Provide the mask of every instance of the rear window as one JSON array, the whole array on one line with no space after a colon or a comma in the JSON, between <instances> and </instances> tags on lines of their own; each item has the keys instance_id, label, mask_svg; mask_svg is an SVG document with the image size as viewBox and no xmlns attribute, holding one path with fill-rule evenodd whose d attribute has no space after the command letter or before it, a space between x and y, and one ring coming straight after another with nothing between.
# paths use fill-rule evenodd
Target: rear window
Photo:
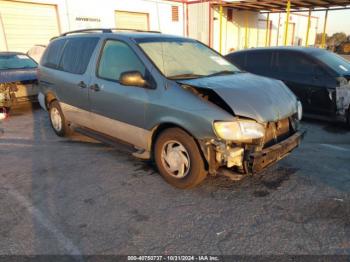
<instances>
[{"instance_id":1,"label":"rear window","mask_svg":"<svg viewBox=\"0 0 350 262\"><path fill-rule=\"evenodd\" d=\"M88 38L76 38L68 39L66 43L64 48L62 57L59 66L59 70L60 70L75 74L83 74L86 70L92 54L98 42L98 38L86 37Z\"/></svg>"},{"instance_id":2,"label":"rear window","mask_svg":"<svg viewBox=\"0 0 350 262\"><path fill-rule=\"evenodd\" d=\"M48 47L42 58L41 63L43 66L75 74L83 74L86 70L92 54L98 42L99 38L85 37L80 38L60 39L52 42Z\"/></svg>"},{"instance_id":3,"label":"rear window","mask_svg":"<svg viewBox=\"0 0 350 262\"><path fill-rule=\"evenodd\" d=\"M59 40L55 40L52 42L50 44L46 50L41 60L41 63L43 66L55 69L58 68L59 63L63 48L66 41L65 39L61 39Z\"/></svg>"}]
</instances>

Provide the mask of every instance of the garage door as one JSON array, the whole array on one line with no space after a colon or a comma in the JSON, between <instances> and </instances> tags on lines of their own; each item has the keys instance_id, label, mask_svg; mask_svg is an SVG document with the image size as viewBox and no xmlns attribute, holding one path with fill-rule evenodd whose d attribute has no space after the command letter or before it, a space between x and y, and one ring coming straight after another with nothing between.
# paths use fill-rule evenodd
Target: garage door
<instances>
[{"instance_id":1,"label":"garage door","mask_svg":"<svg viewBox=\"0 0 350 262\"><path fill-rule=\"evenodd\" d=\"M146 13L126 12L124 11L116 11L115 14L116 26L117 28L130 29L145 30L145 31L149 30L148 21L148 14Z\"/></svg>"},{"instance_id":2,"label":"garage door","mask_svg":"<svg viewBox=\"0 0 350 262\"><path fill-rule=\"evenodd\" d=\"M0 0L0 9L1 21L0 26L2 25L8 50L13 51L19 51L26 52L28 49L37 44L47 44L52 37L59 35L59 29L57 15L56 6L52 5L48 5L28 3L8 1Z\"/></svg>"}]
</instances>

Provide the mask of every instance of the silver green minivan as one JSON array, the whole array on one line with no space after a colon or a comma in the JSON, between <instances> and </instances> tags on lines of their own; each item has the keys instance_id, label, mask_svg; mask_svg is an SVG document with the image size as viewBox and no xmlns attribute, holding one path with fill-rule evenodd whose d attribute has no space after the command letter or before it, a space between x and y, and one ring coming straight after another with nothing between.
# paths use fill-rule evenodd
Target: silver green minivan
<instances>
[{"instance_id":1,"label":"silver green minivan","mask_svg":"<svg viewBox=\"0 0 350 262\"><path fill-rule=\"evenodd\" d=\"M92 29L68 32L52 40L42 57L38 71L40 89L39 100L43 108L48 110L52 126L57 135L64 136L74 127L87 130L107 139L119 140L132 145L135 149L134 157L154 160L159 172L166 181L178 188L188 188L196 186L205 179L208 174L215 175L223 169L244 174L254 174L284 157L300 144L302 133L298 130L302 112L301 105L293 94L282 82L240 71L219 54L196 40L152 32L117 31L109 29Z\"/></svg>"}]
</instances>

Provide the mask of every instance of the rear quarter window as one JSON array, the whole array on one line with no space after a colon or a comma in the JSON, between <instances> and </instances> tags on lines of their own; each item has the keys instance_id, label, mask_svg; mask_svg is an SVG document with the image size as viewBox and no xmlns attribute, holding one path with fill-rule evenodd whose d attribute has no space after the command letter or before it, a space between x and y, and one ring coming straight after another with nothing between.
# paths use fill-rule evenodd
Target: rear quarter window
<instances>
[{"instance_id":1,"label":"rear quarter window","mask_svg":"<svg viewBox=\"0 0 350 262\"><path fill-rule=\"evenodd\" d=\"M58 69L67 72L74 74L83 74L86 70L90 60L92 54L98 42L99 38L85 37L87 38L74 38L68 39L66 43L64 48L62 57Z\"/></svg>"},{"instance_id":2,"label":"rear quarter window","mask_svg":"<svg viewBox=\"0 0 350 262\"><path fill-rule=\"evenodd\" d=\"M242 53L234 53L232 54L228 54L226 58L232 63L238 67L240 69L245 70L245 61L246 54Z\"/></svg>"},{"instance_id":3,"label":"rear quarter window","mask_svg":"<svg viewBox=\"0 0 350 262\"><path fill-rule=\"evenodd\" d=\"M42 58L41 61L41 65L43 65L45 67L56 69L58 68L60 60L64 45L66 41L65 39L59 39L51 42L44 53Z\"/></svg>"},{"instance_id":4,"label":"rear quarter window","mask_svg":"<svg viewBox=\"0 0 350 262\"><path fill-rule=\"evenodd\" d=\"M255 52L248 52L246 57L247 61L247 71L258 74L269 76L270 69L272 65L272 52L266 51L257 51Z\"/></svg>"}]
</instances>

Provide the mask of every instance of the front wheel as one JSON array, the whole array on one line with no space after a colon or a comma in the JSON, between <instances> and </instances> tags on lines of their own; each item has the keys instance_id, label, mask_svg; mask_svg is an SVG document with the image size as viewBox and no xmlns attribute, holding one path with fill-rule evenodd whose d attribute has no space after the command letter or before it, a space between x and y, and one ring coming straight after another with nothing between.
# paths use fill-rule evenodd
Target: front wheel
<instances>
[{"instance_id":1,"label":"front wheel","mask_svg":"<svg viewBox=\"0 0 350 262\"><path fill-rule=\"evenodd\" d=\"M54 131L58 136L63 137L69 135L70 131L70 129L67 122L66 121L58 101L54 100L56 101L51 102L50 105L49 110L49 114L51 125Z\"/></svg>"},{"instance_id":2,"label":"front wheel","mask_svg":"<svg viewBox=\"0 0 350 262\"><path fill-rule=\"evenodd\" d=\"M154 155L157 167L162 177L170 184L178 188L185 189L194 187L202 182L206 178L207 172L206 173L204 162L197 145L194 139L184 131L178 128L170 128L160 134L156 141Z\"/></svg>"}]
</instances>

